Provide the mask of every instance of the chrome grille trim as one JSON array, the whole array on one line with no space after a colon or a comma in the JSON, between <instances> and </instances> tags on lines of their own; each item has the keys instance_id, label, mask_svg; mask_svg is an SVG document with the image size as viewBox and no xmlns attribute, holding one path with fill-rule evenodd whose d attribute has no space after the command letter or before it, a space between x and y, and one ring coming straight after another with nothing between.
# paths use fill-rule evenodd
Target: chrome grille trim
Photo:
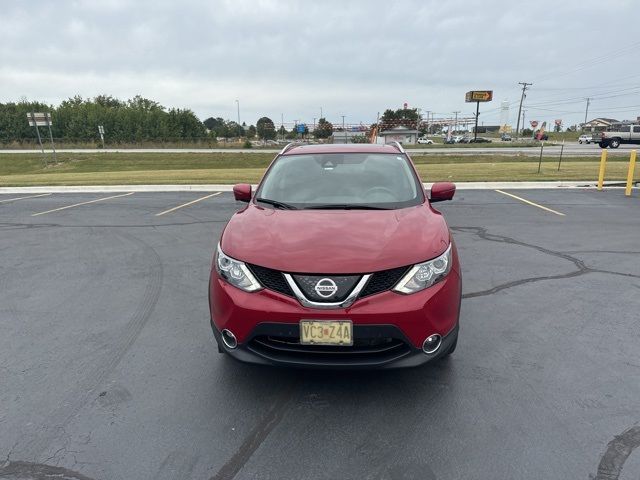
<instances>
[{"instance_id":1,"label":"chrome grille trim","mask_svg":"<svg viewBox=\"0 0 640 480\"><path fill-rule=\"evenodd\" d=\"M358 297L360 293L367 283L372 274L365 274L362 277L345 300L341 302L316 302L309 300L298 286L290 274L284 272L283 274L289 286L300 303L305 307L319 309L331 309L346 308L352 305Z\"/></svg>"}]
</instances>

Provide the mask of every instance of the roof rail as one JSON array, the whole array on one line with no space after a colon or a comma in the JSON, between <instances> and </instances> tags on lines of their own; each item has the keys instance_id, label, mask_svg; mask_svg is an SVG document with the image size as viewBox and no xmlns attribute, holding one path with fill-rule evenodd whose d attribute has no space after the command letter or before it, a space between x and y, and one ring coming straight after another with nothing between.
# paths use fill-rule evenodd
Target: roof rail
<instances>
[{"instance_id":1,"label":"roof rail","mask_svg":"<svg viewBox=\"0 0 640 480\"><path fill-rule=\"evenodd\" d=\"M404 154L405 152L405 151L401 144L397 141L393 141L388 144L394 147L399 151Z\"/></svg>"},{"instance_id":2,"label":"roof rail","mask_svg":"<svg viewBox=\"0 0 640 480\"><path fill-rule=\"evenodd\" d=\"M296 146L296 143L292 142L289 142L279 153L279 155L282 155L295 146Z\"/></svg>"}]
</instances>

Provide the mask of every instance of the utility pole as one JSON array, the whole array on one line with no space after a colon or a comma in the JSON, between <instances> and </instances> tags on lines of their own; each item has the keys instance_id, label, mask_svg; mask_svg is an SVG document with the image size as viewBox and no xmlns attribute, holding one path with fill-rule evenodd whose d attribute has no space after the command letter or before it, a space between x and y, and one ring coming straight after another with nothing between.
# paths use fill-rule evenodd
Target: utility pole
<instances>
[{"instance_id":1,"label":"utility pole","mask_svg":"<svg viewBox=\"0 0 640 480\"><path fill-rule=\"evenodd\" d=\"M341 115L342 119L342 127L344 139L344 143L348 143L347 134L345 128L345 115Z\"/></svg>"},{"instance_id":2,"label":"utility pole","mask_svg":"<svg viewBox=\"0 0 640 480\"><path fill-rule=\"evenodd\" d=\"M281 113L281 128L282 140L284 141L285 139L285 135L283 123L283 113Z\"/></svg>"},{"instance_id":3,"label":"utility pole","mask_svg":"<svg viewBox=\"0 0 640 480\"><path fill-rule=\"evenodd\" d=\"M523 82L519 82L519 84L523 86L522 89L522 93L519 108L518 116L518 120L516 130L516 141L518 138L520 123L520 116L522 112L522 106L526 91L528 86L533 85L533 83ZM524 121L523 123L523 130L524 128Z\"/></svg>"},{"instance_id":4,"label":"utility pole","mask_svg":"<svg viewBox=\"0 0 640 480\"><path fill-rule=\"evenodd\" d=\"M459 111L455 111L453 112L455 115L454 132L454 134L457 133L458 117L458 113L462 113Z\"/></svg>"},{"instance_id":5,"label":"utility pole","mask_svg":"<svg viewBox=\"0 0 640 480\"><path fill-rule=\"evenodd\" d=\"M320 118L324 118L323 115L323 110L321 106L320 108Z\"/></svg>"},{"instance_id":6,"label":"utility pole","mask_svg":"<svg viewBox=\"0 0 640 480\"><path fill-rule=\"evenodd\" d=\"M590 102L590 98L586 98L586 106L584 122L581 130L584 131L584 124L588 123L587 122L587 119Z\"/></svg>"},{"instance_id":7,"label":"utility pole","mask_svg":"<svg viewBox=\"0 0 640 480\"><path fill-rule=\"evenodd\" d=\"M522 119L523 131L525 127L525 117L526 109L523 109L522 112Z\"/></svg>"},{"instance_id":8,"label":"utility pole","mask_svg":"<svg viewBox=\"0 0 640 480\"><path fill-rule=\"evenodd\" d=\"M239 101L237 98L235 101L237 104L237 122L239 126L240 124L240 116Z\"/></svg>"},{"instance_id":9,"label":"utility pole","mask_svg":"<svg viewBox=\"0 0 640 480\"><path fill-rule=\"evenodd\" d=\"M429 126L430 116L430 111L426 111L427 116L426 125L426 135L429 136L430 132Z\"/></svg>"}]
</instances>

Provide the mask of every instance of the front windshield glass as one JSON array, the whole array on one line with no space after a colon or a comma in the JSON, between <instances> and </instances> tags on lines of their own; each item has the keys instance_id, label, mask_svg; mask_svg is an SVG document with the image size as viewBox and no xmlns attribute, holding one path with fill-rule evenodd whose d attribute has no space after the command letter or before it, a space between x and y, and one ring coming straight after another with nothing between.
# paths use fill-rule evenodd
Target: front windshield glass
<instances>
[{"instance_id":1,"label":"front windshield glass","mask_svg":"<svg viewBox=\"0 0 640 480\"><path fill-rule=\"evenodd\" d=\"M424 200L420 185L405 155L368 153L310 154L282 156L276 161L267 174L256 196L258 202L263 199L281 203L293 208L372 208L397 209L420 204Z\"/></svg>"}]
</instances>

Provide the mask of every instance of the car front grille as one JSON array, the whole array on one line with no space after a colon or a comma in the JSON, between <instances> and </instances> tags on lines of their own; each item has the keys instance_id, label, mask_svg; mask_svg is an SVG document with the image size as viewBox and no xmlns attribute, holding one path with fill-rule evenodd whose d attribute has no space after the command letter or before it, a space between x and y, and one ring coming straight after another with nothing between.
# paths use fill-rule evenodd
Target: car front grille
<instances>
[{"instance_id":1,"label":"car front grille","mask_svg":"<svg viewBox=\"0 0 640 480\"><path fill-rule=\"evenodd\" d=\"M386 270L373 273L367 284L360 294L360 297L363 297L383 292L392 288L403 276L408 271L408 267L400 267L398 268Z\"/></svg>"},{"instance_id":2,"label":"car front grille","mask_svg":"<svg viewBox=\"0 0 640 480\"><path fill-rule=\"evenodd\" d=\"M362 275L328 275L306 274L293 274L294 279L309 300L320 302L324 301L331 302L341 301L349 294ZM409 267L397 268L374 272L358 297L361 298L390 290L401 278L408 271ZM257 279L266 288L290 296L295 296L281 271L250 264L248 266ZM337 294L329 299L320 298L313 290L313 282L322 278L332 278L339 287Z\"/></svg>"},{"instance_id":3,"label":"car front grille","mask_svg":"<svg viewBox=\"0 0 640 480\"><path fill-rule=\"evenodd\" d=\"M249 268L263 286L268 289L293 297L294 295L283 275L281 271L255 265L248 265Z\"/></svg>"}]
</instances>

